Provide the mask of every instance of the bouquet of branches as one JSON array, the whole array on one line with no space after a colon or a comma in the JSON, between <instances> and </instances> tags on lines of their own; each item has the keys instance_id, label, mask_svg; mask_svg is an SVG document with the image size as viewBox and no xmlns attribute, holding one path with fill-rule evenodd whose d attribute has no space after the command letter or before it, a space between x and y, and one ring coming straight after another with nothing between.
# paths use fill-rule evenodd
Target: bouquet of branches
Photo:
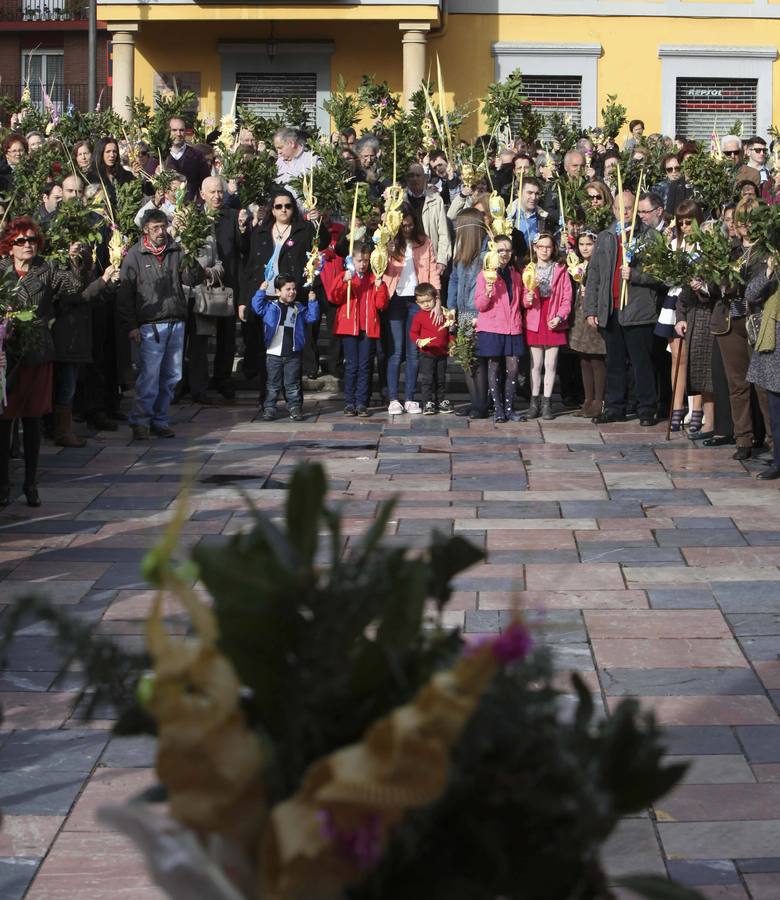
<instances>
[{"instance_id":1,"label":"bouquet of branches","mask_svg":"<svg viewBox=\"0 0 780 900\"><path fill-rule=\"evenodd\" d=\"M766 205L762 203L750 211L746 222L751 239L756 241L760 250L778 263L780 256L780 206L774 205Z\"/></svg>"},{"instance_id":2,"label":"bouquet of branches","mask_svg":"<svg viewBox=\"0 0 780 900\"><path fill-rule=\"evenodd\" d=\"M183 251L183 264L195 264L203 246L212 232L215 217L215 213L211 210L186 201L186 194L184 188L180 188L177 193L174 217L174 227Z\"/></svg>"},{"instance_id":3,"label":"bouquet of branches","mask_svg":"<svg viewBox=\"0 0 780 900\"><path fill-rule=\"evenodd\" d=\"M87 207L78 199L70 199L62 202L46 227L46 236L47 240L45 258L63 267L69 265L69 252L72 244L78 243L91 248L102 242L102 233L93 211Z\"/></svg>"},{"instance_id":4,"label":"bouquet of branches","mask_svg":"<svg viewBox=\"0 0 780 900\"><path fill-rule=\"evenodd\" d=\"M705 283L718 285L724 293L736 288L742 281L739 271L739 266L734 263L731 256L732 249L729 240L716 222L702 227L695 223L692 230L691 240L695 243L696 251L692 256L689 272L689 280L698 279Z\"/></svg>"},{"instance_id":5,"label":"bouquet of branches","mask_svg":"<svg viewBox=\"0 0 780 900\"><path fill-rule=\"evenodd\" d=\"M517 68L502 82L493 82L488 87L487 94L483 101L482 113L485 117L487 126L491 133L506 131L509 127L511 119L524 102L528 101L523 89L522 72Z\"/></svg>"},{"instance_id":6,"label":"bouquet of branches","mask_svg":"<svg viewBox=\"0 0 780 900\"><path fill-rule=\"evenodd\" d=\"M268 147L272 146L274 132L286 124L281 117L265 117L254 111L251 107L243 106L237 106L237 116L240 126L251 131L256 140L263 143Z\"/></svg>"},{"instance_id":7,"label":"bouquet of branches","mask_svg":"<svg viewBox=\"0 0 780 900\"><path fill-rule=\"evenodd\" d=\"M136 838L155 877L171 898L192 898L194 883L210 898L305 898L309 900L429 900L433 898L576 900L608 896L599 850L624 816L644 810L681 780L685 765L664 765L660 730L634 699L624 699L608 718L596 716L590 689L574 674L575 713L562 711L549 652L534 645L533 629L515 612L500 633L470 647L458 632L444 629L441 615L453 596L453 579L484 556L463 537L435 534L423 553L381 543L395 503L380 504L374 523L344 556L342 515L328 504L325 474L321 465L303 464L292 474L283 524L253 508L250 528L222 545L198 545L182 566L175 552L187 511L182 500L161 543L145 559L142 572L158 592L146 628L149 661L127 652L52 607L27 597L5 615L3 658L22 618L32 611L50 623L69 660L78 653L92 709L97 695L116 704L124 733L156 730L158 776L166 791L167 809L153 816L143 802L101 811L101 819ZM642 896L678 900L697 896L660 878L644 877L619 882ZM194 625L188 639L170 636L162 620L162 598L182 605ZM206 605L190 586L195 576L214 599ZM326 566L316 558L323 532L331 552ZM175 852L178 866L166 865Z\"/></svg>"},{"instance_id":8,"label":"bouquet of branches","mask_svg":"<svg viewBox=\"0 0 780 900\"><path fill-rule=\"evenodd\" d=\"M348 215L351 208L351 202L345 207L341 205L348 194L354 195L354 178L341 154L341 148L328 142L322 142L312 147L313 152L320 158L320 164L313 167L307 179L311 184L311 192L316 200L315 207L322 212ZM290 188L305 199L306 192L303 178L295 178L290 181Z\"/></svg>"},{"instance_id":9,"label":"bouquet of branches","mask_svg":"<svg viewBox=\"0 0 780 900\"><path fill-rule=\"evenodd\" d=\"M42 338L42 328L48 328L48 323L42 321L38 316L37 306L31 301L27 292L21 289L20 280L12 267L0 275L0 316L4 337L4 347L11 358L16 361L21 360L25 355L36 350ZM3 392L5 389L5 378L3 378Z\"/></svg>"},{"instance_id":10,"label":"bouquet of branches","mask_svg":"<svg viewBox=\"0 0 780 900\"><path fill-rule=\"evenodd\" d=\"M240 146L235 149L220 153L221 167L220 173L225 179L237 181L240 203L245 207L250 203L264 203L268 197L277 175L275 159L266 151L248 152L246 148Z\"/></svg>"},{"instance_id":11,"label":"bouquet of branches","mask_svg":"<svg viewBox=\"0 0 780 900\"><path fill-rule=\"evenodd\" d=\"M136 179L115 186L117 200L114 212L116 220L114 224L122 237L123 246L128 246L137 240L140 236L140 230L135 221L135 217L143 203L143 194L142 183L140 179Z\"/></svg>"},{"instance_id":12,"label":"bouquet of branches","mask_svg":"<svg viewBox=\"0 0 780 900\"><path fill-rule=\"evenodd\" d=\"M733 196L735 167L729 160L717 158L703 151L688 157L682 164L682 170L687 183L692 186L695 198L706 214L713 212L717 213Z\"/></svg>"},{"instance_id":13,"label":"bouquet of branches","mask_svg":"<svg viewBox=\"0 0 780 900\"><path fill-rule=\"evenodd\" d=\"M693 252L681 247L673 248L662 240L654 240L644 245L641 252L644 272L658 279L670 288L686 285L692 280L692 260Z\"/></svg>"},{"instance_id":14,"label":"bouquet of branches","mask_svg":"<svg viewBox=\"0 0 780 900\"><path fill-rule=\"evenodd\" d=\"M605 107L601 111L602 123L602 132L605 138L615 141L626 122L626 118L627 108L618 102L616 94L608 94Z\"/></svg>"},{"instance_id":15,"label":"bouquet of branches","mask_svg":"<svg viewBox=\"0 0 780 900\"><path fill-rule=\"evenodd\" d=\"M458 319L457 328L452 356L466 373L473 373L477 362L476 351L476 332L472 317L465 316Z\"/></svg>"},{"instance_id":16,"label":"bouquet of branches","mask_svg":"<svg viewBox=\"0 0 780 900\"><path fill-rule=\"evenodd\" d=\"M339 75L335 92L331 92L330 98L323 102L323 109L331 116L336 130L340 131L355 126L359 120L363 106L358 95L347 92L347 87L343 76Z\"/></svg>"},{"instance_id":17,"label":"bouquet of branches","mask_svg":"<svg viewBox=\"0 0 780 900\"><path fill-rule=\"evenodd\" d=\"M14 171L13 188L7 207L7 218L26 215L30 216L34 214L41 202L41 196L45 187L54 176L69 170L71 164L64 146L58 142L47 142L35 152L24 157Z\"/></svg>"},{"instance_id":18,"label":"bouquet of branches","mask_svg":"<svg viewBox=\"0 0 780 900\"><path fill-rule=\"evenodd\" d=\"M583 130L573 124L569 115L558 112L552 112L547 121L549 130L554 140L559 146L560 150L564 153L573 148L583 134Z\"/></svg>"},{"instance_id":19,"label":"bouquet of branches","mask_svg":"<svg viewBox=\"0 0 780 900\"><path fill-rule=\"evenodd\" d=\"M363 75L357 94L357 98L362 107L368 108L373 119L372 130L376 131L387 128L398 116L401 111L400 96L390 91L389 86L386 81L380 83L376 81L374 76Z\"/></svg>"},{"instance_id":20,"label":"bouquet of branches","mask_svg":"<svg viewBox=\"0 0 780 900\"><path fill-rule=\"evenodd\" d=\"M584 205L584 213L586 226L597 234L601 231L607 229L614 219L613 211L609 206L597 207L590 205Z\"/></svg>"},{"instance_id":21,"label":"bouquet of branches","mask_svg":"<svg viewBox=\"0 0 780 900\"><path fill-rule=\"evenodd\" d=\"M516 127L516 135L522 138L529 146L534 144L538 139L545 126L546 118L544 114L536 111L531 100L525 99L520 103L516 114L520 117Z\"/></svg>"}]
</instances>

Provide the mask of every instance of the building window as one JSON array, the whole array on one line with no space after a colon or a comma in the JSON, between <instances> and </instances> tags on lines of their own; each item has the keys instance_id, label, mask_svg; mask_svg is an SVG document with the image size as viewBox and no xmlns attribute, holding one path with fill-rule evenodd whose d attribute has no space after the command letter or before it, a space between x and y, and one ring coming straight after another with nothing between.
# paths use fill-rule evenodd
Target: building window
<instances>
[{"instance_id":1,"label":"building window","mask_svg":"<svg viewBox=\"0 0 780 900\"><path fill-rule=\"evenodd\" d=\"M743 122L743 135L765 133L772 120L773 65L778 55L777 47L762 47L669 45L658 47L662 66L662 131L666 134L676 133L688 138L709 138L717 118L717 132L723 137L738 119Z\"/></svg>"},{"instance_id":2,"label":"building window","mask_svg":"<svg viewBox=\"0 0 780 900\"><path fill-rule=\"evenodd\" d=\"M199 112L201 89L201 72L163 72L154 74L153 89L155 93L170 90L176 93L183 93L190 91L195 94L195 99L186 111L194 116Z\"/></svg>"},{"instance_id":3,"label":"building window","mask_svg":"<svg viewBox=\"0 0 780 900\"><path fill-rule=\"evenodd\" d=\"M282 101L300 97L311 122L316 121L317 99L317 73L293 73L279 74L252 72L237 72L236 79L239 86L237 98L238 105L248 107L264 117L273 117L280 113Z\"/></svg>"},{"instance_id":4,"label":"building window","mask_svg":"<svg viewBox=\"0 0 780 900\"><path fill-rule=\"evenodd\" d=\"M568 115L578 124L588 127L597 125L598 111L598 60L602 52L601 44L567 44L496 42L490 47L495 60L495 79L501 81L518 68L522 74L526 93L535 106L546 112L561 111Z\"/></svg>"},{"instance_id":5,"label":"building window","mask_svg":"<svg viewBox=\"0 0 780 900\"><path fill-rule=\"evenodd\" d=\"M21 70L23 83L29 85L31 100L38 108L43 108L43 85L45 85L51 99L58 111L62 111L63 99L63 65L64 59L63 50L52 50L42 51L30 50L22 52L22 63Z\"/></svg>"},{"instance_id":6,"label":"building window","mask_svg":"<svg viewBox=\"0 0 780 900\"><path fill-rule=\"evenodd\" d=\"M715 131L721 135L734 132L734 125L738 120L741 124L741 133L747 137L756 132L757 79L719 79L679 78L677 82L676 133L695 140L706 140Z\"/></svg>"},{"instance_id":7,"label":"building window","mask_svg":"<svg viewBox=\"0 0 780 900\"><path fill-rule=\"evenodd\" d=\"M582 121L582 78L578 76L545 76L523 75L524 92L536 110L548 117L553 113L560 113L569 117L574 126L580 126ZM544 140L552 139L552 134L545 127L539 136ZM519 116L511 122L513 132L518 128Z\"/></svg>"}]
</instances>

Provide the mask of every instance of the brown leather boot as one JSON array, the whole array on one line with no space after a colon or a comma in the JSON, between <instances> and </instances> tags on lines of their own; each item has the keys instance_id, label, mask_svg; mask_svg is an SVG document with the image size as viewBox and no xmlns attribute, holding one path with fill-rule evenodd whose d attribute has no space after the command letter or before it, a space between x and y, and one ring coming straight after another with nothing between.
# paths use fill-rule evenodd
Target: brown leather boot
<instances>
[{"instance_id":1,"label":"brown leather boot","mask_svg":"<svg viewBox=\"0 0 780 900\"><path fill-rule=\"evenodd\" d=\"M70 407L62 406L55 406L54 411L54 441L57 446L72 448L79 448L85 446L86 442L85 440L75 435L72 430L72 412Z\"/></svg>"}]
</instances>

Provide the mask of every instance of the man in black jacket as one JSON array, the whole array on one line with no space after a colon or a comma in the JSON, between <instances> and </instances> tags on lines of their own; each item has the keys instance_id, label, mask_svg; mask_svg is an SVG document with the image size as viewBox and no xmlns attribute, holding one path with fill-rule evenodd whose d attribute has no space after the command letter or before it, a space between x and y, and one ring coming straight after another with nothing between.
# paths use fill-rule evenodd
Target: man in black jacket
<instances>
[{"instance_id":1,"label":"man in black jacket","mask_svg":"<svg viewBox=\"0 0 780 900\"><path fill-rule=\"evenodd\" d=\"M150 432L160 437L169 438L176 436L169 426L168 411L176 385L181 378L187 301L181 283L193 285L203 281L203 272L198 265L183 270L180 245L170 239L167 231L168 221L163 210L153 209L145 213L142 223L143 236L128 252L121 267L117 309L121 330L138 348L138 373L135 386L135 404L129 418L134 440L148 440Z\"/></svg>"},{"instance_id":2,"label":"man in black jacket","mask_svg":"<svg viewBox=\"0 0 780 900\"><path fill-rule=\"evenodd\" d=\"M206 208L217 211L214 229L217 246L217 254L224 268L224 286L233 289L236 312L238 307L241 268L248 254L250 239L247 211L231 209L224 207L225 185L221 176L210 176L202 182L200 194ZM213 366L213 385L225 399L232 400L235 396L235 388L232 382L232 376L236 345L236 318L220 317L216 323L216 350Z\"/></svg>"},{"instance_id":3,"label":"man in black jacket","mask_svg":"<svg viewBox=\"0 0 780 900\"><path fill-rule=\"evenodd\" d=\"M653 362L654 328L658 313L658 292L664 287L657 279L643 272L641 263L642 247L651 240L663 239L653 228L645 231L635 237L630 235L634 196L630 191L625 191L622 211L624 224L628 237L626 244L629 252L624 260L619 225L621 213L619 198L614 199L613 211L617 222L599 234L588 269L584 308L589 326L598 327L605 341L607 373L604 412L592 419L594 425L625 420L628 394L628 361L633 368L640 426L653 426L656 422L657 395L655 370ZM621 288L624 281L628 284L625 304L621 306Z\"/></svg>"}]
</instances>

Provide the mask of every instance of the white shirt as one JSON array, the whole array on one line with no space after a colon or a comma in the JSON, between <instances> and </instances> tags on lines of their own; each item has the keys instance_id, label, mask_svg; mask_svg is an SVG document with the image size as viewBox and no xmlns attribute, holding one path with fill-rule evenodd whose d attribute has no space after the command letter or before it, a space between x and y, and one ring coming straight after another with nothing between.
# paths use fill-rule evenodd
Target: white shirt
<instances>
[{"instance_id":1,"label":"white shirt","mask_svg":"<svg viewBox=\"0 0 780 900\"><path fill-rule=\"evenodd\" d=\"M404 265L399 278L396 289L396 295L404 297L413 297L418 281L415 270L411 243L407 243L405 251Z\"/></svg>"},{"instance_id":2,"label":"white shirt","mask_svg":"<svg viewBox=\"0 0 780 900\"><path fill-rule=\"evenodd\" d=\"M291 337L294 341L294 333L295 323L299 312L294 304L289 306L282 306L282 312L277 329L266 351L268 355L281 356L283 346L285 329L292 328Z\"/></svg>"},{"instance_id":3,"label":"white shirt","mask_svg":"<svg viewBox=\"0 0 780 900\"><path fill-rule=\"evenodd\" d=\"M290 160L286 160L279 156L276 161L277 173L276 183L286 185L293 179L302 177L306 173L307 175L313 167L319 163L319 159L310 152L302 148L300 152Z\"/></svg>"},{"instance_id":4,"label":"white shirt","mask_svg":"<svg viewBox=\"0 0 780 900\"><path fill-rule=\"evenodd\" d=\"M171 147L169 153L169 154L174 160L178 160L182 158L188 145L184 144L179 148Z\"/></svg>"}]
</instances>

